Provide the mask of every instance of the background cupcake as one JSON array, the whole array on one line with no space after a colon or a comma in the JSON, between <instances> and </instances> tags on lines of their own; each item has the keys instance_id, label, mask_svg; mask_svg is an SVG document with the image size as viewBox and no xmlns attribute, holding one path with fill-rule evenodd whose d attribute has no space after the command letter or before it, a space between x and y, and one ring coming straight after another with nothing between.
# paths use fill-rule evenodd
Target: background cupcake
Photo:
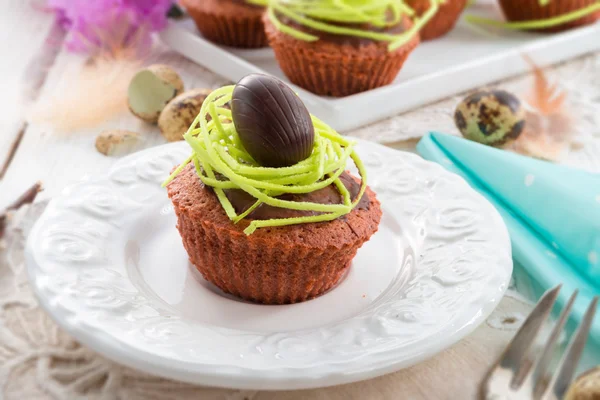
<instances>
[{"instance_id":1,"label":"background cupcake","mask_svg":"<svg viewBox=\"0 0 600 400\"><path fill-rule=\"evenodd\" d=\"M420 18L413 23L409 18L402 2L394 0L380 2L379 7L353 6L352 13L330 2L322 2L318 8L303 8L304 2L290 1L272 3L264 17L265 28L269 42L274 51L281 69L292 82L316 94L338 97L347 96L389 84L394 80L409 55L419 43L418 30L437 10L437 2Z\"/></svg>"},{"instance_id":2,"label":"background cupcake","mask_svg":"<svg viewBox=\"0 0 600 400\"><path fill-rule=\"evenodd\" d=\"M194 20L198 29L204 37L213 42L228 46L246 48L257 48L267 46L267 42L261 17L264 11L264 6L258 5L261 1L245 0L181 0L181 4L185 7L190 15Z\"/></svg>"},{"instance_id":3,"label":"background cupcake","mask_svg":"<svg viewBox=\"0 0 600 400\"><path fill-rule=\"evenodd\" d=\"M375 194L368 188L362 163L353 149L353 143L344 138L309 113L296 94L279 79L255 74L242 79L236 86L219 89L208 96L198 117L184 138L195 153L173 173L167 188L177 216L177 227L191 262L206 279L226 292L248 300L268 304L296 303L321 295L338 283L348 269L358 249L377 231L382 212ZM347 161L353 159L362 178L354 177L345 171Z\"/></svg>"},{"instance_id":4,"label":"background cupcake","mask_svg":"<svg viewBox=\"0 0 600 400\"><path fill-rule=\"evenodd\" d=\"M500 5L507 20L512 22L549 20L588 8L598 4L597 0L499 0ZM541 29L550 32L561 31L576 27L593 23L600 19L600 6L599 9L584 16L576 19L569 22L555 25Z\"/></svg>"},{"instance_id":5,"label":"background cupcake","mask_svg":"<svg viewBox=\"0 0 600 400\"><path fill-rule=\"evenodd\" d=\"M466 6L469 0L446 0L439 3L439 10L433 17L420 31L420 38L423 40L431 40L437 38L446 34L452 30ZM414 9L417 15L422 15L431 7L431 0L407 0L407 4Z\"/></svg>"}]
</instances>

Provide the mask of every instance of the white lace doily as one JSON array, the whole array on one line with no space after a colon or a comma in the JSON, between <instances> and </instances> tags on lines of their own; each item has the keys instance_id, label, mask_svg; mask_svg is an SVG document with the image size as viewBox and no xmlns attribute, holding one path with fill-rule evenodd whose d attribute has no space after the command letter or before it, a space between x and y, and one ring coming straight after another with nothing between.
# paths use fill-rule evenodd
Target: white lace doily
<instances>
[{"instance_id":1,"label":"white lace doily","mask_svg":"<svg viewBox=\"0 0 600 400\"><path fill-rule=\"evenodd\" d=\"M547 73L550 80L568 93L568 100L581 123L577 125L579 147L571 151L563 161L565 164L595 172L600 172L600 54L596 53L575 60L569 61L547 69ZM465 95L459 95L416 110L395 116L349 133L354 136L391 145L402 145L402 141L418 138L431 131L460 135L453 119L455 107ZM491 85L489 87L499 87L524 97L532 90L533 78L530 73L520 77Z\"/></svg>"},{"instance_id":2,"label":"white lace doily","mask_svg":"<svg viewBox=\"0 0 600 400\"><path fill-rule=\"evenodd\" d=\"M475 394L477 383L486 368L498 355L531 306L527 301L509 293L489 319L474 334L435 358L403 371L368 381L331 388L290 392L260 392L205 388L154 377L113 363L81 346L59 328L38 306L29 286L23 259L23 249L26 235L45 207L45 202L21 209L11 218L0 256L0 400L88 399L92 400L117 399L150 400L158 399L251 400L283 399L290 400L314 398L337 399L396 398L392 395L400 390L420 397L424 388L437 399L444 399L449 394ZM453 382L449 387L445 381L451 375ZM455 369L460 366L460 373Z\"/></svg>"}]
</instances>

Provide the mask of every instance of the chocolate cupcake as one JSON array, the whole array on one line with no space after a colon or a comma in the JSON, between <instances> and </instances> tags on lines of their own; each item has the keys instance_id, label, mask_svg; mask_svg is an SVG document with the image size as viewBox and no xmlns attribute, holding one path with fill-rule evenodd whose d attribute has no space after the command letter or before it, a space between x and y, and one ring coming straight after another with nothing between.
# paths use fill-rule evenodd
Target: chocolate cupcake
<instances>
[{"instance_id":1,"label":"chocolate cupcake","mask_svg":"<svg viewBox=\"0 0 600 400\"><path fill-rule=\"evenodd\" d=\"M262 15L265 7L258 5L261 1L243 0L180 0L182 4L193 19L198 29L204 37L213 42L227 46L245 48L258 48L267 46L267 42L262 21Z\"/></svg>"},{"instance_id":2,"label":"chocolate cupcake","mask_svg":"<svg viewBox=\"0 0 600 400\"><path fill-rule=\"evenodd\" d=\"M451 31L454 27L460 16L467 4L468 0L446 0L440 3L438 12L433 17L420 31L420 39L426 41L441 37ZM423 15L431 6L431 0L407 0L408 5L419 15Z\"/></svg>"},{"instance_id":3,"label":"chocolate cupcake","mask_svg":"<svg viewBox=\"0 0 600 400\"><path fill-rule=\"evenodd\" d=\"M600 19L600 3L596 0L499 0L500 5L504 14L508 21L518 23L525 23L529 22L532 24L524 24L522 28L551 32L563 31L576 27L591 24ZM561 21L564 17L566 20Z\"/></svg>"},{"instance_id":4,"label":"chocolate cupcake","mask_svg":"<svg viewBox=\"0 0 600 400\"><path fill-rule=\"evenodd\" d=\"M437 11L437 1L433 2L431 7L425 14L414 21L410 21L408 9L400 0L383 1L376 7L368 6L355 6L351 12L330 2L323 2L314 8L303 7L303 2L295 0L288 0L284 2L272 1L263 18L267 37L282 70L293 83L316 94L337 97L342 97L365 91L389 84L394 80L409 55L419 43L418 31Z\"/></svg>"},{"instance_id":5,"label":"chocolate cupcake","mask_svg":"<svg viewBox=\"0 0 600 400\"><path fill-rule=\"evenodd\" d=\"M177 226L191 262L207 280L226 292L247 300L268 304L283 304L304 301L322 294L335 286L347 271L358 249L377 231L381 216L380 205L374 193L368 188L362 163L353 150L354 145L309 113L294 92L277 79L263 75L249 75L235 85L219 89L207 98L197 119L185 136L193 151L192 155L174 171L167 184L168 194L173 203L178 221ZM346 163L351 158L357 166L360 178L345 171Z\"/></svg>"}]
</instances>

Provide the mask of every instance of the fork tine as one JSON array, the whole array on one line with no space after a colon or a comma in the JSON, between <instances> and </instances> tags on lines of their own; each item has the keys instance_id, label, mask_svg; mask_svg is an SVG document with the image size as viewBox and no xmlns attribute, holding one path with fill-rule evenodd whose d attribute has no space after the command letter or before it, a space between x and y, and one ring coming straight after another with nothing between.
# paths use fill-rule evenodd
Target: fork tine
<instances>
[{"instance_id":1,"label":"fork tine","mask_svg":"<svg viewBox=\"0 0 600 400\"><path fill-rule=\"evenodd\" d=\"M537 335L541 327L546 320L556 300L562 284L545 293L510 343L499 363L502 367L512 369L515 375L520 365L521 361Z\"/></svg>"},{"instance_id":2,"label":"fork tine","mask_svg":"<svg viewBox=\"0 0 600 400\"><path fill-rule=\"evenodd\" d=\"M569 344L567 349L558 367L558 371L551 382L551 394L554 395L550 398L562 399L566 391L574 376L576 368L586 343L587 339L594 317L598 300L598 296L594 298L589 306L581 323Z\"/></svg>"},{"instance_id":3,"label":"fork tine","mask_svg":"<svg viewBox=\"0 0 600 400\"><path fill-rule=\"evenodd\" d=\"M562 331L570 313L571 309L578 294L578 290L575 290L569 299L565 307L561 313L559 319L556 323L542 351L541 355L536 362L535 369L533 372L533 377L536 381L534 389L534 398L539 398L547 388L548 382L547 371L554 352L556 343Z\"/></svg>"}]
</instances>

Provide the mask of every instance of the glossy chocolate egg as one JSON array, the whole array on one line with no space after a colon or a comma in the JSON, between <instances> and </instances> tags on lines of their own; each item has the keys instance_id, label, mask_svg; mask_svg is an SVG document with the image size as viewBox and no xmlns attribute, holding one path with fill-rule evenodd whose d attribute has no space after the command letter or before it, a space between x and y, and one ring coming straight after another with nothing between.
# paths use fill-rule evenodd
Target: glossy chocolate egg
<instances>
[{"instance_id":1,"label":"glossy chocolate egg","mask_svg":"<svg viewBox=\"0 0 600 400\"><path fill-rule=\"evenodd\" d=\"M510 93L502 90L487 90L474 93L466 98L457 106L454 117L456 125L465 138L481 143L494 146L503 144L518 137L523 130L525 123L525 111L517 97Z\"/></svg>"},{"instance_id":2,"label":"glossy chocolate egg","mask_svg":"<svg viewBox=\"0 0 600 400\"><path fill-rule=\"evenodd\" d=\"M309 157L312 151L314 142L314 129L309 112L296 94L284 83L278 79L270 76L259 74L251 74L241 79L236 85L233 91L231 105L233 122L239 137L245 149L261 166L270 167L283 167L293 165Z\"/></svg>"}]
</instances>

